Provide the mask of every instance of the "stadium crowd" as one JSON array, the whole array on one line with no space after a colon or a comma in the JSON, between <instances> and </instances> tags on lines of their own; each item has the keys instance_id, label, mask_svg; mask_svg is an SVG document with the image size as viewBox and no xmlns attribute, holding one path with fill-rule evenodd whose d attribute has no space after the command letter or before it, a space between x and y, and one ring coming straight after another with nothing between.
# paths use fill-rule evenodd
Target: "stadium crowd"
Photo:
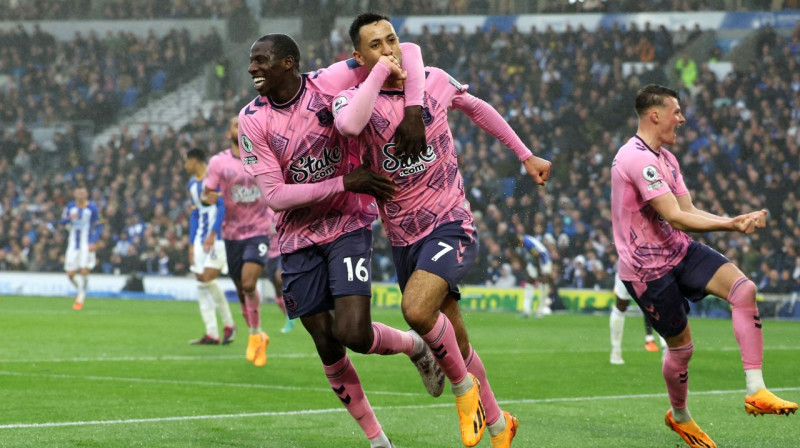
<instances>
[{"instance_id":1,"label":"stadium crowd","mask_svg":"<svg viewBox=\"0 0 800 448\"><path fill-rule=\"evenodd\" d=\"M137 101L151 93L164 91L197 74L205 58L220 55L222 50L222 39L213 27L206 35L193 40L186 29L173 29L159 39L152 30L146 37L138 37L132 33L108 31L102 38L92 30L84 34L78 31L70 42L61 42L35 24L30 34L21 25L10 31L0 30L0 74L4 80L0 93L0 122L13 123L20 120L28 125L49 124L61 121L92 120L97 131L115 121L121 111L136 105Z\"/></svg>"},{"instance_id":2,"label":"stadium crowd","mask_svg":"<svg viewBox=\"0 0 800 448\"><path fill-rule=\"evenodd\" d=\"M668 63L694 35L690 32L630 28L592 31L576 28L559 35L550 30L474 33L427 30L420 35L400 36L421 45L426 64L440 67L470 87L471 92L495 106L533 151L554 162L551 180L545 188L537 187L522 173L512 153L456 113L451 118L466 186L482 239L480 261L467 280L477 284L519 284L525 280L524 267L511 256L511 236L524 232L542 239L554 260L557 286L611 289L616 256L612 242L609 204L610 168L614 152L637 129L632 99L638 87L650 82L667 83ZM23 119L0 140L0 178L5 179L0 198L0 269L60 272L65 241L57 220L76 182L86 182L106 221L97 251L99 272L186 275L188 212L183 156L192 147L208 148L212 154L229 146L223 137L227 121L255 94L248 88L238 93L230 91L208 117L198 113L188 126L159 135L146 128L136 135L124 131L93 151L92 158L82 158L73 132L58 133L57 154L41 154ZM680 133L676 152L698 208L731 215L764 207L771 213L768 230L748 236L723 233L696 236L719 249L752 277L763 293L797 291L800 280L799 229L794 224L800 217L800 125L800 30L787 38L767 31L751 63L718 80L704 61L696 61L697 73L677 74L686 124ZM304 54L308 71L350 55L350 41L336 29L327 41L312 44ZM394 276L387 239L376 222L374 279L391 280ZM622 61L642 61L649 57L656 69L628 77L622 75ZM63 44L77 53L82 43ZM68 82L58 88L75 96ZM97 62L104 59L107 51L98 53ZM175 58L158 57L164 64Z\"/></svg>"}]
</instances>

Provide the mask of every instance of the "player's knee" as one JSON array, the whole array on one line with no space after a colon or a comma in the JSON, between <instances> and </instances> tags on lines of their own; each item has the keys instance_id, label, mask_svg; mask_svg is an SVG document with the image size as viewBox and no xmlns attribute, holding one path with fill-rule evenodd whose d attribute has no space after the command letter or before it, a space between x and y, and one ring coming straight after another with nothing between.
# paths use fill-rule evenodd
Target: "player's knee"
<instances>
[{"instance_id":1,"label":"player's knee","mask_svg":"<svg viewBox=\"0 0 800 448\"><path fill-rule=\"evenodd\" d=\"M745 277L739 277L744 280L738 280L734 282L734 286L729 293L728 298L729 303L734 306L746 306L755 305L756 297L756 285L750 280Z\"/></svg>"},{"instance_id":2,"label":"player's knee","mask_svg":"<svg viewBox=\"0 0 800 448\"><path fill-rule=\"evenodd\" d=\"M257 279L243 278L241 282L241 288L243 292L244 293L251 293L256 290L257 284Z\"/></svg>"},{"instance_id":3,"label":"player's knee","mask_svg":"<svg viewBox=\"0 0 800 448\"><path fill-rule=\"evenodd\" d=\"M431 315L418 307L407 305L404 300L402 308L403 314L406 321L413 329L421 334L427 333L434 325L430 323Z\"/></svg>"},{"instance_id":4,"label":"player's knee","mask_svg":"<svg viewBox=\"0 0 800 448\"><path fill-rule=\"evenodd\" d=\"M629 303L628 301L624 301L617 298L616 303L616 307L619 311L624 313L627 310Z\"/></svg>"}]
</instances>

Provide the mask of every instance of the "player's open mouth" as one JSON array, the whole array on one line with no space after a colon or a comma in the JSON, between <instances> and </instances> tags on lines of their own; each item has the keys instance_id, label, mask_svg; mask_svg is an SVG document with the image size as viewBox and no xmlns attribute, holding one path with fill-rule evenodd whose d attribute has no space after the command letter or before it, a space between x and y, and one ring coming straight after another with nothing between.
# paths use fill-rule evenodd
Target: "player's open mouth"
<instances>
[{"instance_id":1,"label":"player's open mouth","mask_svg":"<svg viewBox=\"0 0 800 448\"><path fill-rule=\"evenodd\" d=\"M265 78L263 77L255 77L251 80L253 80L253 85L256 90L258 90L263 86L265 82Z\"/></svg>"}]
</instances>

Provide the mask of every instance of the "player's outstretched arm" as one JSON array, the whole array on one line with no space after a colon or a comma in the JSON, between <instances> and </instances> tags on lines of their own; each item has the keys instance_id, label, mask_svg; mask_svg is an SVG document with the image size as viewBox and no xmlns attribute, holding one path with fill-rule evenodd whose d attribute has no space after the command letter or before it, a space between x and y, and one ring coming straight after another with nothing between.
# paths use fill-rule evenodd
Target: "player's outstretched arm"
<instances>
[{"instance_id":1,"label":"player's outstretched arm","mask_svg":"<svg viewBox=\"0 0 800 448\"><path fill-rule=\"evenodd\" d=\"M738 216L734 218L727 218L714 215L709 216L687 212L681 209L678 200L672 192L667 192L649 200L650 205L674 228L682 231L695 232L724 231L731 231L749 234L755 230L760 218L752 213Z\"/></svg>"},{"instance_id":2,"label":"player's outstretched arm","mask_svg":"<svg viewBox=\"0 0 800 448\"><path fill-rule=\"evenodd\" d=\"M677 196L677 200L681 210L690 213L720 221L725 221L729 219L725 217L713 214L696 208L689 193L685 195ZM755 228L765 228L766 226L767 210L760 210L758 211L741 215L744 216L750 215L750 217L754 220Z\"/></svg>"},{"instance_id":3,"label":"player's outstretched arm","mask_svg":"<svg viewBox=\"0 0 800 448\"><path fill-rule=\"evenodd\" d=\"M492 135L513 151L525 168L527 173L531 176L538 185L544 185L549 178L552 162L535 156L531 152L523 143L519 137L497 111L490 105L484 101L470 94L464 92L453 97L453 107L462 111L476 124L482 129Z\"/></svg>"}]
</instances>

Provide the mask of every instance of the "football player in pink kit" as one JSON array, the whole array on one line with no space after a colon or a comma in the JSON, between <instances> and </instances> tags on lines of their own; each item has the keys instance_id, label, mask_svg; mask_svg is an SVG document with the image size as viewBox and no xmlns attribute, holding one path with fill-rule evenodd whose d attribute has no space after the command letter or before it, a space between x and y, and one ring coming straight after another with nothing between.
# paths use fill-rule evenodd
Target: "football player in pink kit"
<instances>
[{"instance_id":1,"label":"football player in pink kit","mask_svg":"<svg viewBox=\"0 0 800 448\"><path fill-rule=\"evenodd\" d=\"M757 211L730 218L695 209L675 156L662 145L675 145L677 128L685 122L676 92L663 86L647 85L637 92L635 107L639 121L636 135L620 148L612 164L612 184L611 201L614 238L619 256L619 275L628 291L642 310L650 316L654 327L667 341L668 348L662 368L671 404L665 418L666 424L692 447L716 447L715 443L696 424L687 408L688 380L688 365L694 349L687 318L688 300L697 301L710 294L726 299L732 307L733 330L740 348L746 381L745 410L751 414L787 414L796 412L797 404L780 399L766 389L762 375L763 344L761 323L755 299L755 285L733 263L713 249L692 240L685 232L733 231L747 234L766 226L766 211Z\"/></svg>"},{"instance_id":2,"label":"football player in pink kit","mask_svg":"<svg viewBox=\"0 0 800 448\"><path fill-rule=\"evenodd\" d=\"M249 330L248 344L246 350L246 359L258 366L264 366L267 361L266 350L270 339L261 327L260 306L261 299L257 286L257 282L268 259L269 232L272 222L264 217L271 213L254 178L245 171L241 162L238 141L238 117L234 117L230 122L227 134L232 143L231 148L211 157L201 199L206 203L215 203L221 195L225 206L225 215L222 225L222 235L225 245L229 274L236 287L244 318Z\"/></svg>"},{"instance_id":3,"label":"football player in pink kit","mask_svg":"<svg viewBox=\"0 0 800 448\"><path fill-rule=\"evenodd\" d=\"M403 292L402 308L405 319L422 337L433 351L450 382L456 399L462 441L467 447L479 443L488 422L492 447L509 447L519 423L510 413L501 411L491 390L483 364L469 342L457 301L460 297L457 284L475 262L478 246L472 214L464 194L463 180L458 170L457 157L446 113L451 107L463 111L477 124L512 149L538 184L543 185L549 175L550 162L533 156L503 119L491 106L467 93L465 88L441 69L427 68L423 114L428 145L417 157L404 157L396 153L394 137L397 125L404 116L406 101L402 80L397 78L391 68L401 56L397 36L387 16L369 13L357 17L349 28L356 60L372 72L359 87L342 92L335 99L333 105L336 126L344 136L357 137L362 160L372 169L388 176L398 185L398 191L391 199L378 198L381 217L392 245L399 285Z\"/></svg>"},{"instance_id":4,"label":"football player in pink kit","mask_svg":"<svg viewBox=\"0 0 800 448\"><path fill-rule=\"evenodd\" d=\"M260 95L240 112L239 138L243 164L248 172L255 176L269 206L278 212L278 243L280 247L284 302L290 318L299 317L314 341L326 375L335 393L369 439L371 448L393 446L383 431L364 393L360 380L346 352L346 348L361 353L388 355L402 352L409 356L421 374L429 392L435 396L442 393L444 377L422 339L412 332L404 332L370 320L372 224L378 215L374 199L360 192L388 198L395 189L389 180L362 167L355 169L357 158L352 144L334 129L330 103L335 93L362 80L367 73L350 59L312 73L299 74L300 53L295 41L284 34L270 34L260 38L251 47L249 72ZM417 120L416 133L404 141L412 145L425 143L420 107L424 82L421 58L417 45L407 45L403 50L416 55L409 58L409 77L414 79L416 104L410 120ZM393 68L402 74L400 65Z\"/></svg>"}]
</instances>

